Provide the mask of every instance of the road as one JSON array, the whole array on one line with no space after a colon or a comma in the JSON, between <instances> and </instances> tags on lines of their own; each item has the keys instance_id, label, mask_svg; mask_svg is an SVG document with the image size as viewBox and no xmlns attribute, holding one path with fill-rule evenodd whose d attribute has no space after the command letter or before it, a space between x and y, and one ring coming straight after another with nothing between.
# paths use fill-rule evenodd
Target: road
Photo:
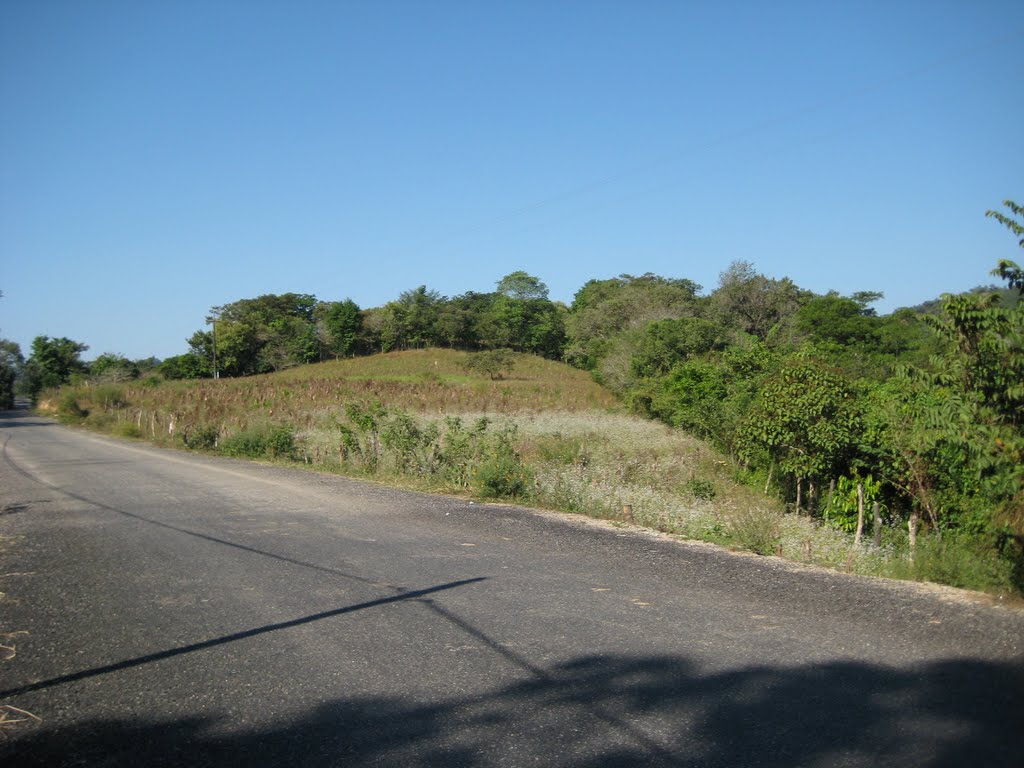
<instances>
[{"instance_id":1,"label":"road","mask_svg":"<svg viewBox=\"0 0 1024 768\"><path fill-rule=\"evenodd\" d=\"M23 412L0 415L0 592L0 706L0 760L4 765L577 766L669 765L702 766L1019 765L1024 706L1024 612L951 590L846 576L555 514L404 492L332 476L159 449L71 430Z\"/></svg>"}]
</instances>

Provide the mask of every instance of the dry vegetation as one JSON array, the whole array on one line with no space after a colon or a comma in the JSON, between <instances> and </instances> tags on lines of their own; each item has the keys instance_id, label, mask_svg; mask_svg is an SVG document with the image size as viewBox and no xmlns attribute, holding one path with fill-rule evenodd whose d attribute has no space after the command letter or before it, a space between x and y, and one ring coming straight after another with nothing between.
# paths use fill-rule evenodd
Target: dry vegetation
<instances>
[{"instance_id":1,"label":"dry vegetation","mask_svg":"<svg viewBox=\"0 0 1024 768\"><path fill-rule=\"evenodd\" d=\"M466 353L429 349L323 363L251 378L87 386L63 389L44 404L67 420L126 437L234 455L299 462L316 469L366 477L429 491L511 499L568 512L641 525L680 536L860 573L899 575L906 555L893 545L854 545L850 536L803 517L784 514L779 504L743 483L737 469L705 443L658 423L625 414L616 399L584 372L533 356L517 355L512 375L497 381L465 371Z\"/></svg>"}]
</instances>

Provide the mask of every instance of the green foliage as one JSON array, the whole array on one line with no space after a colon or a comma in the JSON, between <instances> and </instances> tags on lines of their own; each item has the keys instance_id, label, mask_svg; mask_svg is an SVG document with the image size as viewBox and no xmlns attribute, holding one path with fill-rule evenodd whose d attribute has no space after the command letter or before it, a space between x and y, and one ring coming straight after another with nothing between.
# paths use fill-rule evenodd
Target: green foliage
<instances>
[{"instance_id":1,"label":"green foliage","mask_svg":"<svg viewBox=\"0 0 1024 768\"><path fill-rule=\"evenodd\" d=\"M541 300L548 300L548 288L539 278L530 275L524 271L514 271L497 282L497 293L518 301Z\"/></svg>"},{"instance_id":2,"label":"green foliage","mask_svg":"<svg viewBox=\"0 0 1024 768\"><path fill-rule=\"evenodd\" d=\"M857 345L864 348L874 348L879 344L881 321L863 303L851 298L844 298L835 293L813 298L800 307L795 316L795 323L798 330L813 341L829 343L842 346Z\"/></svg>"},{"instance_id":3,"label":"green foliage","mask_svg":"<svg viewBox=\"0 0 1024 768\"><path fill-rule=\"evenodd\" d=\"M790 360L764 383L755 409L742 425L739 434L740 450L747 458L755 461L763 449L782 472L796 479L812 479L830 475L845 466L857 441L861 423L853 389L841 373L807 357L798 356Z\"/></svg>"},{"instance_id":4,"label":"green foliage","mask_svg":"<svg viewBox=\"0 0 1024 768\"><path fill-rule=\"evenodd\" d=\"M490 457L483 461L478 467L475 479L478 492L485 498L516 498L524 496L529 486L530 476L525 466L517 455L509 454L499 454Z\"/></svg>"},{"instance_id":5,"label":"green foliage","mask_svg":"<svg viewBox=\"0 0 1024 768\"><path fill-rule=\"evenodd\" d=\"M822 517L827 524L849 533L854 533L857 527L860 501L857 487L862 487L865 520L869 520L874 502L881 501L882 484L869 474L863 477L856 475L839 477L831 497L822 510Z\"/></svg>"},{"instance_id":6,"label":"green foliage","mask_svg":"<svg viewBox=\"0 0 1024 768\"><path fill-rule=\"evenodd\" d=\"M389 302L381 311L379 335L382 351L422 348L434 345L439 341L436 326L443 300L438 292L420 286L415 289L403 292L397 301Z\"/></svg>"},{"instance_id":7,"label":"green foliage","mask_svg":"<svg viewBox=\"0 0 1024 768\"><path fill-rule=\"evenodd\" d=\"M171 357L164 360L157 368L158 372L167 379L194 379L212 376L212 360L208 362L195 352L190 352L185 354Z\"/></svg>"},{"instance_id":8,"label":"green foliage","mask_svg":"<svg viewBox=\"0 0 1024 768\"><path fill-rule=\"evenodd\" d=\"M776 512L756 507L746 507L733 510L726 527L727 541L744 549L761 555L771 555L777 552L780 541L780 515Z\"/></svg>"},{"instance_id":9,"label":"green foliage","mask_svg":"<svg viewBox=\"0 0 1024 768\"><path fill-rule=\"evenodd\" d=\"M727 323L763 341L767 340L770 333L795 313L809 294L801 290L788 278L776 280L757 273L751 263L746 261L734 261L720 276L719 286L712 297L715 312Z\"/></svg>"},{"instance_id":10,"label":"green foliage","mask_svg":"<svg viewBox=\"0 0 1024 768\"><path fill-rule=\"evenodd\" d=\"M33 339L31 356L25 366L24 373L23 388L34 400L42 390L57 387L69 382L77 375L84 374L87 370L87 366L80 358L81 354L88 349L87 345L73 341L65 337L57 338L40 336Z\"/></svg>"},{"instance_id":11,"label":"green foliage","mask_svg":"<svg viewBox=\"0 0 1024 768\"><path fill-rule=\"evenodd\" d=\"M513 352L509 349L496 349L473 353L467 356L463 365L467 372L482 374L487 376L492 380L500 380L513 371L516 361Z\"/></svg>"},{"instance_id":12,"label":"green foliage","mask_svg":"<svg viewBox=\"0 0 1024 768\"><path fill-rule=\"evenodd\" d=\"M5 339L0 339L0 410L14 408L15 383L24 365L24 360L18 343Z\"/></svg>"},{"instance_id":13,"label":"green foliage","mask_svg":"<svg viewBox=\"0 0 1024 768\"><path fill-rule=\"evenodd\" d=\"M687 490L694 499L702 501L711 501L715 499L717 495L717 490L714 483L709 480L698 478L692 478L686 484Z\"/></svg>"},{"instance_id":14,"label":"green foliage","mask_svg":"<svg viewBox=\"0 0 1024 768\"><path fill-rule=\"evenodd\" d=\"M90 393L90 401L105 410L112 410L126 406L128 403L125 387L117 384L106 383L92 387Z\"/></svg>"},{"instance_id":15,"label":"green foliage","mask_svg":"<svg viewBox=\"0 0 1024 768\"><path fill-rule=\"evenodd\" d=\"M142 432L138 425L130 421L121 421L123 422L118 422L114 430L115 434L121 437L136 439L142 437Z\"/></svg>"},{"instance_id":16,"label":"green foliage","mask_svg":"<svg viewBox=\"0 0 1024 768\"><path fill-rule=\"evenodd\" d=\"M380 436L383 447L388 450L393 457L397 469L401 472L428 474L436 471L440 456L438 443L439 429L436 423L420 424L408 414L396 413L386 422Z\"/></svg>"},{"instance_id":17,"label":"green foliage","mask_svg":"<svg viewBox=\"0 0 1024 768\"><path fill-rule=\"evenodd\" d=\"M673 320L662 320L651 323L645 328L638 348L633 356L631 364L632 372L639 377L651 377L667 373L674 365L723 345L721 327L715 323L702 318L686 317Z\"/></svg>"},{"instance_id":18,"label":"green foliage","mask_svg":"<svg viewBox=\"0 0 1024 768\"><path fill-rule=\"evenodd\" d=\"M997 211L990 210L986 212L986 216L997 220L1010 230L1014 235L1020 238L1018 242L1021 248L1024 248L1024 224L1017 219L1024 218L1024 206L1020 206L1010 199L1003 202L1004 207L1008 208L1012 215L1007 215ZM1021 288L1019 281L1017 285L1010 284L1015 288Z\"/></svg>"},{"instance_id":19,"label":"green foliage","mask_svg":"<svg viewBox=\"0 0 1024 768\"><path fill-rule=\"evenodd\" d=\"M487 311L481 315L477 324L477 332L481 345L492 349L507 348L520 352L534 353L552 359L560 358L565 342L565 334L563 310L545 298L518 298L500 292L494 299Z\"/></svg>"},{"instance_id":20,"label":"green foliage","mask_svg":"<svg viewBox=\"0 0 1024 768\"><path fill-rule=\"evenodd\" d=\"M486 452L486 437L490 422L485 416L477 420L472 427L467 429L459 417L447 417L439 447L439 464L444 478L458 487L465 489L471 487L475 477L477 465Z\"/></svg>"},{"instance_id":21,"label":"green foliage","mask_svg":"<svg viewBox=\"0 0 1024 768\"><path fill-rule=\"evenodd\" d=\"M566 319L568 341L565 351L565 359L572 365L589 370L596 370L613 349L620 346L626 346L625 358L627 366L634 352L634 345L628 342L627 335L638 331L655 321L695 316L698 312L697 294L702 287L690 280L665 278L648 273L639 277L625 275L609 280L591 280L577 292Z\"/></svg>"},{"instance_id":22,"label":"green foliage","mask_svg":"<svg viewBox=\"0 0 1024 768\"><path fill-rule=\"evenodd\" d=\"M251 299L244 299L211 309L211 330L196 331L188 341L192 354L203 363L203 375L212 375L215 359L218 373L228 376L241 376L280 370L320 359L321 349L314 313L317 303L314 295L286 293L278 295L270 294ZM185 371L194 371L193 361L183 361Z\"/></svg>"},{"instance_id":23,"label":"green foliage","mask_svg":"<svg viewBox=\"0 0 1024 768\"><path fill-rule=\"evenodd\" d=\"M220 431L217 426L204 424L186 426L181 433L182 440L185 446L193 450L213 450L217 448L218 444Z\"/></svg>"},{"instance_id":24,"label":"green foliage","mask_svg":"<svg viewBox=\"0 0 1024 768\"><path fill-rule=\"evenodd\" d=\"M57 414L59 419L65 423L78 423L84 419L89 415L89 411L81 407L79 401L78 397L74 391L63 391L59 397L57 407Z\"/></svg>"},{"instance_id":25,"label":"green foliage","mask_svg":"<svg viewBox=\"0 0 1024 768\"><path fill-rule=\"evenodd\" d=\"M915 551L913 560L908 562L908 575L918 580L946 584L961 588L1000 593L1007 593L1020 588L1021 584L1015 583L1014 562L1002 556L991 537L949 533L942 536L929 536L921 541Z\"/></svg>"},{"instance_id":26,"label":"green foliage","mask_svg":"<svg viewBox=\"0 0 1024 768\"><path fill-rule=\"evenodd\" d=\"M229 456L251 458L286 459L295 458L295 441L294 430L286 425L260 424L247 428L227 437L220 445L221 452Z\"/></svg>"},{"instance_id":27,"label":"green foliage","mask_svg":"<svg viewBox=\"0 0 1024 768\"><path fill-rule=\"evenodd\" d=\"M123 381L138 378L140 372L138 365L121 355L114 353L105 353L97 357L88 367L90 379L104 381Z\"/></svg>"},{"instance_id":28,"label":"green foliage","mask_svg":"<svg viewBox=\"0 0 1024 768\"><path fill-rule=\"evenodd\" d=\"M488 443L486 452L475 471L475 487L482 496L490 498L517 498L525 496L529 488L531 476L514 444L516 430L512 425L495 433Z\"/></svg>"},{"instance_id":29,"label":"green foliage","mask_svg":"<svg viewBox=\"0 0 1024 768\"><path fill-rule=\"evenodd\" d=\"M323 303L317 306L316 313L323 328L324 344L325 350L337 358L350 356L355 353L363 325L363 316L358 306L350 298L340 302Z\"/></svg>"},{"instance_id":30,"label":"green foliage","mask_svg":"<svg viewBox=\"0 0 1024 768\"><path fill-rule=\"evenodd\" d=\"M369 404L355 403L347 404L345 410L348 423L338 425L341 441L341 457L343 461L355 460L366 470L372 472L376 470L381 457L381 440L380 433L388 412L378 401Z\"/></svg>"}]
</instances>

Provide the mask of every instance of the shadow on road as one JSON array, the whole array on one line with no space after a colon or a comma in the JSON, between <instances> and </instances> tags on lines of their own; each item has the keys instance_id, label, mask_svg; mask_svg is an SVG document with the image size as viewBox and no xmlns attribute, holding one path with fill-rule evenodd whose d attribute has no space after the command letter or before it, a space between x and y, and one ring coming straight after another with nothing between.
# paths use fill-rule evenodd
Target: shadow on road
<instances>
[{"instance_id":1,"label":"shadow on road","mask_svg":"<svg viewBox=\"0 0 1024 768\"><path fill-rule=\"evenodd\" d=\"M0 754L13 766L103 765L108 766L329 766L397 765L406 766L564 765L590 767L636 765L718 766L871 765L1018 766L1024 675L1017 665L947 660L904 672L862 663L834 663L785 669L761 666L704 674L682 657L591 657L579 658L549 669L545 675L482 694L430 702L344 695L301 714L275 711L275 701L265 701L265 721L240 731L230 722L198 716L155 722L84 718L66 727L39 726L0 743ZM594 720L594 711L615 713L624 726Z\"/></svg>"}]
</instances>

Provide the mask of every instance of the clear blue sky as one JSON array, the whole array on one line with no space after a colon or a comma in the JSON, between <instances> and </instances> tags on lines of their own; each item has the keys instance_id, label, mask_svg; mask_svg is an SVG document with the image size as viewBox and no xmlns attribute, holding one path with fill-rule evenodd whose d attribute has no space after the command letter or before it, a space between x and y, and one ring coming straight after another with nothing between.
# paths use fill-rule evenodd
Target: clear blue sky
<instances>
[{"instance_id":1,"label":"clear blue sky","mask_svg":"<svg viewBox=\"0 0 1024 768\"><path fill-rule=\"evenodd\" d=\"M988 274L998 258L1021 258L1013 237L983 214L1008 197L1024 203L1024 98L1024 2L1017 0L798 2L531 1L230 2L225 0L115 1L5 0L0 7L0 335L28 347L36 335L66 336L91 346L86 358L113 351L134 358L180 354L211 306L266 293L299 292L376 307L423 283L445 295L491 290L503 275L522 268L547 282L552 298L568 302L587 279L648 272L696 280L709 292L736 258L815 291L883 290L882 312L994 280Z\"/></svg>"}]
</instances>

